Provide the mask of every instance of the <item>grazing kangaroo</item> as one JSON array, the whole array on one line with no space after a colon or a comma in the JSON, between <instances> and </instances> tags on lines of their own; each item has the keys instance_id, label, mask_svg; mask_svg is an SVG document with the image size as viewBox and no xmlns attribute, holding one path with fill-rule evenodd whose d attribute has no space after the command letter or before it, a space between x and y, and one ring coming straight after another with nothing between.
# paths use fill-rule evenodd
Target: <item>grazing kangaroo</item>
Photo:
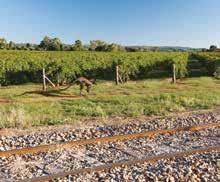
<instances>
[{"instance_id":1,"label":"grazing kangaroo","mask_svg":"<svg viewBox=\"0 0 220 182\"><path fill-rule=\"evenodd\" d=\"M91 87L95 84L96 84L95 81L96 83L96 79L92 79L88 80L87 78L83 77L79 77L79 78L72 82L66 89L67 89L73 85L76 84L80 86L80 94L82 97L82 92L84 88L85 87L86 87L86 91L89 93Z\"/></svg>"}]
</instances>

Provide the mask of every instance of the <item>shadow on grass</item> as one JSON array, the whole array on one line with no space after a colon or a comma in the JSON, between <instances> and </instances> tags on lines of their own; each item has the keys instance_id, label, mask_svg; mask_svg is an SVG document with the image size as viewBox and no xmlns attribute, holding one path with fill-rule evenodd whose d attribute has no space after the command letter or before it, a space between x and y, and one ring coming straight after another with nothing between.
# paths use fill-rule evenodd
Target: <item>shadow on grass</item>
<instances>
[{"instance_id":1,"label":"shadow on grass","mask_svg":"<svg viewBox=\"0 0 220 182\"><path fill-rule=\"evenodd\" d=\"M4 103L8 104L6 103L12 103L12 101L10 100L4 99L0 99L0 104L6 104Z\"/></svg>"},{"instance_id":2,"label":"shadow on grass","mask_svg":"<svg viewBox=\"0 0 220 182\"><path fill-rule=\"evenodd\" d=\"M59 89L55 90L49 90L45 91L41 90L28 91L23 93L17 96L31 95L29 94L36 94L49 97L58 97L65 98L63 97L68 98L72 98L79 97L79 95L73 95L66 93L61 92L63 91L62 89L58 90Z\"/></svg>"}]
</instances>

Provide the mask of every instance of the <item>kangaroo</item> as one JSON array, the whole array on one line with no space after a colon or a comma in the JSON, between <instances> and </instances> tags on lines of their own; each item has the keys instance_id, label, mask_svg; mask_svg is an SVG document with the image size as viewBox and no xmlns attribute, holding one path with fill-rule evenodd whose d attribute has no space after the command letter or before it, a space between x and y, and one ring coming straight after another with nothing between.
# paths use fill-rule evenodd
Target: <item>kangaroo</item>
<instances>
[{"instance_id":1,"label":"kangaroo","mask_svg":"<svg viewBox=\"0 0 220 182\"><path fill-rule=\"evenodd\" d=\"M68 88L75 84L79 85L80 87L80 96L82 96L82 92L84 88L85 87L86 87L86 91L89 93L91 87L95 84L96 84L96 79L92 79L88 80L87 78L83 77L79 77L79 78L72 82L70 86L68 86Z\"/></svg>"}]
</instances>

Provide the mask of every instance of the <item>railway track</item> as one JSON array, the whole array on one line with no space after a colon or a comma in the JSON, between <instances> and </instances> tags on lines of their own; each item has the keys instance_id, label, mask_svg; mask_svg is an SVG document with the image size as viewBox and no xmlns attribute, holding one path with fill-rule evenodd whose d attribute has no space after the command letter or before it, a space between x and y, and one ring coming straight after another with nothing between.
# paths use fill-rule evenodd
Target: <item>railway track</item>
<instances>
[{"instance_id":1,"label":"railway track","mask_svg":"<svg viewBox=\"0 0 220 182\"><path fill-rule=\"evenodd\" d=\"M197 131L205 129L212 127L220 127L220 123L209 123L211 124L206 124L196 125L188 127L180 127L171 129L159 130L149 131L138 133L130 134L105 137L90 139L81 140L65 142L66 143L61 143L48 145L44 145L33 147L18 149L3 151L0 152L0 157L6 157L14 155L32 154L40 152L52 151L53 150L62 149L79 146L91 144L107 143L108 142L121 141L135 139L143 137L152 137L165 134L172 134L183 131L191 131L189 132Z\"/></svg>"},{"instance_id":2,"label":"railway track","mask_svg":"<svg viewBox=\"0 0 220 182\"><path fill-rule=\"evenodd\" d=\"M95 167L89 168L84 168L72 171L67 172L63 172L46 176L38 177L35 178L22 180L21 182L42 182L49 181L51 180L64 178L69 175L76 175L86 173L92 173L101 171L105 171L111 169L111 168L115 168L123 166L130 166L135 164L139 164L147 162L153 163L159 160L171 159L180 157L187 156L195 154L200 154L215 151L220 152L220 145L218 146L216 146L198 149L191 150L189 151L172 153L168 154L163 154L155 156L143 158L144 159L138 159L121 162L119 162L107 165L103 165Z\"/></svg>"},{"instance_id":3,"label":"railway track","mask_svg":"<svg viewBox=\"0 0 220 182\"><path fill-rule=\"evenodd\" d=\"M59 143L50 145L43 145L34 147L3 151L0 152L0 163L8 160L12 162L2 164L3 171L8 171L11 167L11 165L16 166L18 162L14 162L19 158L23 160L32 161L37 160L42 161L52 157L57 158L51 163L58 163L55 165L61 165L61 168L64 167L63 164L68 164L67 160L62 158L63 155L71 160L71 165L80 164L81 167L71 167L63 168L62 172L54 172L48 171L51 161L45 163L43 168L36 164L36 168L43 170L41 174L34 175L30 178L28 174L28 179L18 178L21 181L33 182L38 181L58 181L55 179L62 179L68 176L75 176L87 173L95 173L103 171L107 171L116 168L121 168L124 166L129 166L146 163L155 163L161 160L171 160L180 157L206 153L219 152L220 150L220 146L218 140L218 133L212 132L220 127L220 123L210 123L208 124L201 124L188 127L181 127L170 129L148 131L144 132L106 137L102 137L90 139L71 141L63 143ZM79 152L82 148L87 151L87 154L92 156L95 160L102 157L102 164L95 165L91 164L86 164L87 156L79 156L71 154L79 150ZM182 138L178 141L182 147L174 146L175 142L171 140L176 138ZM163 147L167 145L167 141L171 141L172 146L168 144L169 147L166 151ZM203 137L207 137L211 144L211 145L203 141ZM196 140L199 139L198 145L194 150L194 140ZM203 135L203 131L207 130L207 135ZM131 150L142 151L138 153L136 153ZM113 152L113 158L108 152ZM152 141L157 144L151 146ZM25 168L29 162L27 162L23 167ZM198 131L199 135L193 135ZM161 135L165 138L160 139ZM161 143L164 146L160 148ZM190 143L186 142L190 139ZM1 175L1 170L0 171L0 177ZM115 160L111 159L115 158ZM1 169L1 163L0 168Z\"/></svg>"}]
</instances>

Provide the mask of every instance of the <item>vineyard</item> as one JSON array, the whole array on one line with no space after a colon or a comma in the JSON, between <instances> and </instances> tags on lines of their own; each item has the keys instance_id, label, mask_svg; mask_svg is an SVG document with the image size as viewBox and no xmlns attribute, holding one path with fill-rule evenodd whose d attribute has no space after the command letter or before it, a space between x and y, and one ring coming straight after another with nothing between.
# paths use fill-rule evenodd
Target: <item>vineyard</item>
<instances>
[{"instance_id":1,"label":"vineyard","mask_svg":"<svg viewBox=\"0 0 220 182\"><path fill-rule=\"evenodd\" d=\"M3 85L28 82L39 82L41 78L42 67L46 69L47 74L53 81L57 81L57 75L59 78L60 82L66 81L74 79L78 76L96 77L102 79L114 79L115 65L120 66L120 73L123 79L147 77L148 73L157 68L162 68L168 75L172 73L172 65L175 64L177 77L183 76L187 74L187 67L188 53L164 52L129 53L108 53L100 52L102 53L94 52L59 52L15 51L0 51L0 83Z\"/></svg>"},{"instance_id":2,"label":"vineyard","mask_svg":"<svg viewBox=\"0 0 220 182\"><path fill-rule=\"evenodd\" d=\"M57 52L35 51L0 51L0 84L3 85L31 82L40 82L41 80L42 68L45 68L48 76L54 81L65 82L74 79L79 76L96 77L102 79L108 79L113 80L115 76L115 65L119 65L121 77L125 80L129 79L146 78L153 71L159 68L163 70L166 75L172 74L172 65L175 64L177 77L181 77L187 75L189 67L188 66L188 59L196 59L199 63L199 67L203 68L203 75L211 75L215 74L217 78L219 75L220 55L216 53L197 53L175 52L159 52L117 53L91 52Z\"/></svg>"},{"instance_id":3,"label":"vineyard","mask_svg":"<svg viewBox=\"0 0 220 182\"><path fill-rule=\"evenodd\" d=\"M204 74L209 75L215 76L215 78L220 79L220 55L219 53L211 52L209 53L205 52L207 53L200 52L202 53L191 54L191 58L197 60L201 69L203 69Z\"/></svg>"}]
</instances>

